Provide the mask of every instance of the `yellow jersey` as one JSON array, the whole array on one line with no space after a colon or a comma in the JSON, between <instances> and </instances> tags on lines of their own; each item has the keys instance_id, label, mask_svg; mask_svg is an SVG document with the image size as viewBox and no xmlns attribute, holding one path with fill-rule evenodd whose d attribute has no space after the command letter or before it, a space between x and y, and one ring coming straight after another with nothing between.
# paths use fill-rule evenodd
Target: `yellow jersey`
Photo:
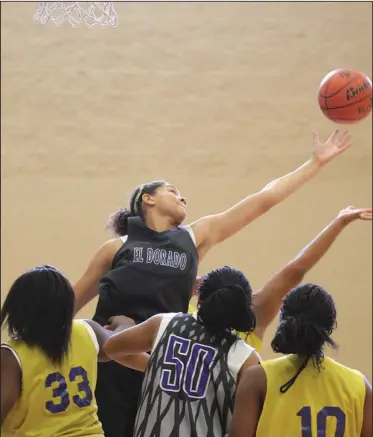
<instances>
[{"instance_id":1,"label":"yellow jersey","mask_svg":"<svg viewBox=\"0 0 373 437\"><path fill-rule=\"evenodd\" d=\"M86 322L79 320L73 321L70 349L63 363L59 366L55 366L40 349L28 346L21 340L13 338L0 346L10 349L20 365L22 376L22 390L21 395L6 418L1 429L1 437L8 437L100 437L104 436L101 424L98 419L96 402L94 394L97 376L97 357L99 349L96 336L91 328Z\"/></svg>"},{"instance_id":2,"label":"yellow jersey","mask_svg":"<svg viewBox=\"0 0 373 437\"><path fill-rule=\"evenodd\" d=\"M245 333L234 331L233 331L245 341L245 343L254 348L259 354L262 348L262 340L253 332L248 335ZM188 312L190 314L194 314L197 310L190 304L189 303Z\"/></svg>"},{"instance_id":3,"label":"yellow jersey","mask_svg":"<svg viewBox=\"0 0 373 437\"><path fill-rule=\"evenodd\" d=\"M294 355L289 355L281 358L262 362L261 364L265 372L267 381L267 390L262 412L257 428L256 437L356 437L360 436L363 420L363 413L365 398L365 383L363 375L359 372L344 366L329 358L324 359L320 372L316 371L311 361L301 372L291 387L284 393L280 393L280 387L293 377L301 364L298 357Z\"/></svg>"}]
</instances>

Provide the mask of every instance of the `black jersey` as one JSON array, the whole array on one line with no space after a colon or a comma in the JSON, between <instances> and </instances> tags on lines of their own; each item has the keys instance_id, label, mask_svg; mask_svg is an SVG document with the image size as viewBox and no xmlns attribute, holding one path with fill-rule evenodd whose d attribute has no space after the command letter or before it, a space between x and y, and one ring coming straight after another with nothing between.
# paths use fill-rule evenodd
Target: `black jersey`
<instances>
[{"instance_id":1,"label":"black jersey","mask_svg":"<svg viewBox=\"0 0 373 437\"><path fill-rule=\"evenodd\" d=\"M234 334L229 332L217 345L193 315L179 314L177 315L168 315L164 318L172 317L163 333L158 333L159 340L152 353L144 378L140 403L137 414L134 437L223 437L227 432L232 417L237 374L242 364L254 350Z\"/></svg>"},{"instance_id":2,"label":"black jersey","mask_svg":"<svg viewBox=\"0 0 373 437\"><path fill-rule=\"evenodd\" d=\"M101 279L100 286L99 300L94 319L102 324L107 323L108 318L115 315L125 315L132 318L137 322L141 322L158 313L177 312L187 312L197 273L198 263L198 254L191 230L184 227L179 227L163 232L156 232L147 227L140 217L128 218L128 236L125 242L114 257L111 270Z\"/></svg>"}]
</instances>

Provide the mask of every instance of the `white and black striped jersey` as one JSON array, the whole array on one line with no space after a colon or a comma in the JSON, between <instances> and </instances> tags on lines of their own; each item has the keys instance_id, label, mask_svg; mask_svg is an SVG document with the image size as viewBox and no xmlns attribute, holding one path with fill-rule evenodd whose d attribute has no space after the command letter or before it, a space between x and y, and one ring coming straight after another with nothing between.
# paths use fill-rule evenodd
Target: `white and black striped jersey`
<instances>
[{"instance_id":1,"label":"white and black striped jersey","mask_svg":"<svg viewBox=\"0 0 373 437\"><path fill-rule=\"evenodd\" d=\"M222 340L217 343L208 334L202 324L198 322L194 315L178 314L167 314L163 318L145 375L135 427L134 437L222 437L227 433L233 409L237 375L242 365L254 350L234 334L228 331Z\"/></svg>"}]
</instances>

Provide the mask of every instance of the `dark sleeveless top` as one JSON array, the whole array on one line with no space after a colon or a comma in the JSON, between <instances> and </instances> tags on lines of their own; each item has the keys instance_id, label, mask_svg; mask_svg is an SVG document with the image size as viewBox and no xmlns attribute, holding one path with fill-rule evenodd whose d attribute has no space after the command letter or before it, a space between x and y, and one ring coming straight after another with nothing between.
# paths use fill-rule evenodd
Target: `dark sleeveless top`
<instances>
[{"instance_id":1,"label":"dark sleeveless top","mask_svg":"<svg viewBox=\"0 0 373 437\"><path fill-rule=\"evenodd\" d=\"M128 219L128 238L114 257L111 270L103 276L100 282L99 298L94 319L102 325L107 323L108 318L115 315L124 315L132 318L138 323L143 321L158 313L177 312L186 313L197 273L198 263L198 253L191 235L185 227L179 227L163 232L156 232L147 227L140 217L133 217Z\"/></svg>"}]
</instances>

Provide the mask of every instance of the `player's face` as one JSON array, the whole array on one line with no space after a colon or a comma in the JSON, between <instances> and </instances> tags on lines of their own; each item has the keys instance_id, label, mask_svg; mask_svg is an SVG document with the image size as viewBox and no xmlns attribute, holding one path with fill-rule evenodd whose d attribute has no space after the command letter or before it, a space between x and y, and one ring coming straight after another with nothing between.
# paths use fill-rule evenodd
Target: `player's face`
<instances>
[{"instance_id":1,"label":"player's face","mask_svg":"<svg viewBox=\"0 0 373 437\"><path fill-rule=\"evenodd\" d=\"M159 188L158 188L154 197L156 207L161 214L170 216L173 220L174 224L178 225L182 223L186 216L186 199L182 197L180 193L176 187L170 184L166 184Z\"/></svg>"}]
</instances>

